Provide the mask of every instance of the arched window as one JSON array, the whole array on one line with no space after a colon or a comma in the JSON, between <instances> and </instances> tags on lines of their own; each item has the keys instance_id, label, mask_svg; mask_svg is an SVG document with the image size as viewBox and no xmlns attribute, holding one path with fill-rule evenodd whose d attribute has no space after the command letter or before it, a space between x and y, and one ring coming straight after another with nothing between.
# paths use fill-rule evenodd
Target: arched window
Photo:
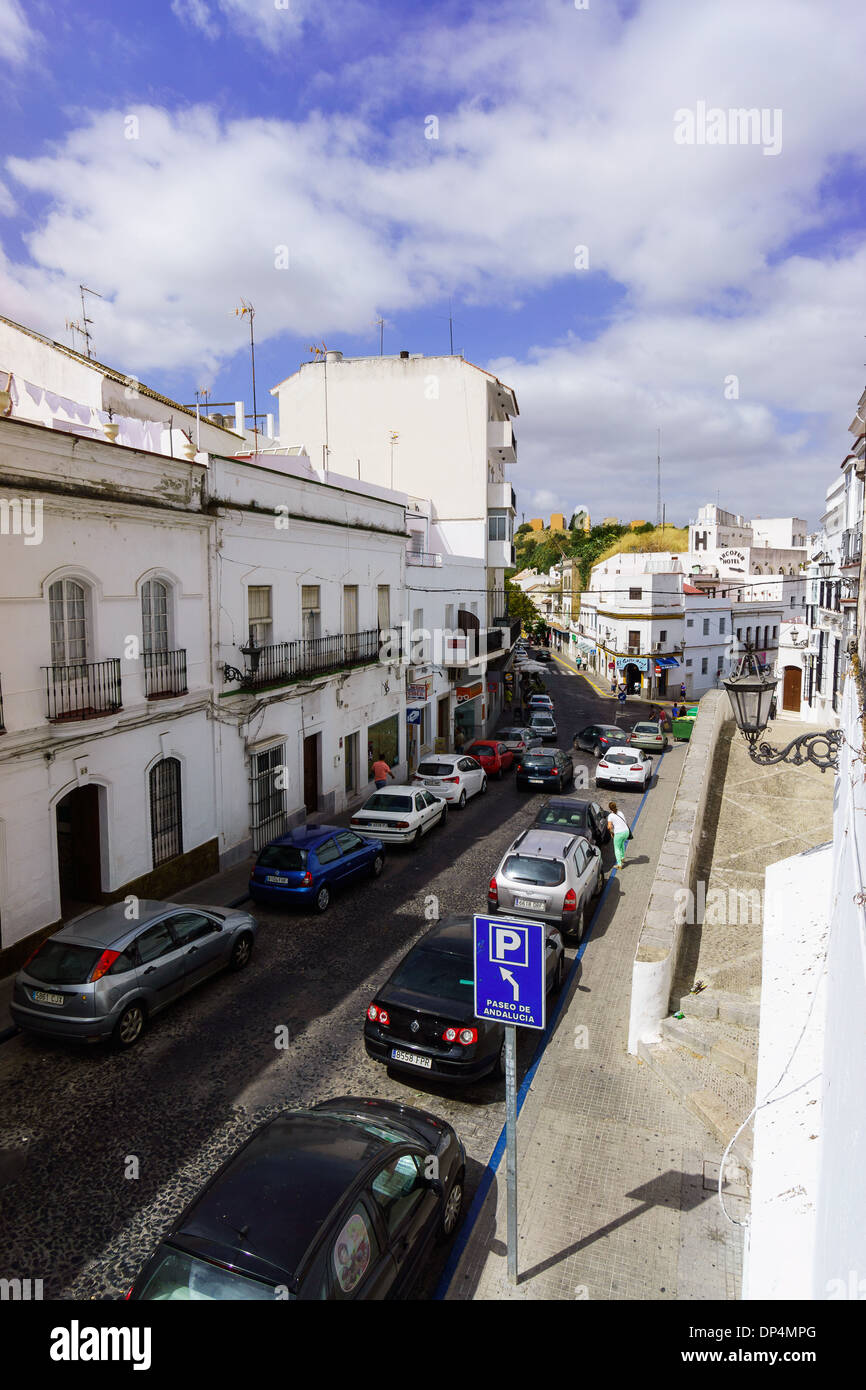
<instances>
[{"instance_id":1,"label":"arched window","mask_svg":"<svg viewBox=\"0 0 866 1390\"><path fill-rule=\"evenodd\" d=\"M141 589L143 651L149 653L169 651L169 587L163 580L146 580Z\"/></svg>"},{"instance_id":2,"label":"arched window","mask_svg":"<svg viewBox=\"0 0 866 1390\"><path fill-rule=\"evenodd\" d=\"M84 587L78 580L64 579L53 582L49 588L49 607L51 650L51 665L56 666L82 662L87 659L88 636L87 629L87 595Z\"/></svg>"},{"instance_id":3,"label":"arched window","mask_svg":"<svg viewBox=\"0 0 866 1390\"><path fill-rule=\"evenodd\" d=\"M181 854L182 848L181 765L177 758L164 758L155 764L150 771L149 782L153 868Z\"/></svg>"}]
</instances>

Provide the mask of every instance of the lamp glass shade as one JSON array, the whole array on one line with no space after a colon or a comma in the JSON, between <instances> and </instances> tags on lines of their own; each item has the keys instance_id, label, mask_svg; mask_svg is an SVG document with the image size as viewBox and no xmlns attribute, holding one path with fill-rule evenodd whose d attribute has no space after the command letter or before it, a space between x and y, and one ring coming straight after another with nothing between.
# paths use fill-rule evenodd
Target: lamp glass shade
<instances>
[{"instance_id":1,"label":"lamp glass shade","mask_svg":"<svg viewBox=\"0 0 866 1390\"><path fill-rule=\"evenodd\" d=\"M729 679L723 683L728 694L738 729L745 734L758 734L764 731L769 721L770 710L778 682L759 675L750 674Z\"/></svg>"}]
</instances>

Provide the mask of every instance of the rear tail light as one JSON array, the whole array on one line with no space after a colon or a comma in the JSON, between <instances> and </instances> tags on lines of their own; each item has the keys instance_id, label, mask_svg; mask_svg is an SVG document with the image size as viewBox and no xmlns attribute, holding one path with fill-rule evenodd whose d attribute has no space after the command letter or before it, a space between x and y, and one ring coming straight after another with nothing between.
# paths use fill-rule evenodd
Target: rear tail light
<instances>
[{"instance_id":1,"label":"rear tail light","mask_svg":"<svg viewBox=\"0 0 866 1390\"><path fill-rule=\"evenodd\" d=\"M460 781L459 777L455 776L456 777L447 777L442 780L448 783L452 783L456 784Z\"/></svg>"},{"instance_id":2,"label":"rear tail light","mask_svg":"<svg viewBox=\"0 0 866 1390\"><path fill-rule=\"evenodd\" d=\"M301 881L302 886L313 886L313 877L311 871L306 871Z\"/></svg>"},{"instance_id":3,"label":"rear tail light","mask_svg":"<svg viewBox=\"0 0 866 1390\"><path fill-rule=\"evenodd\" d=\"M377 1022L384 1027L390 1025L390 1017L388 1011L371 1003L367 1011L367 1016L370 1021Z\"/></svg>"},{"instance_id":4,"label":"rear tail light","mask_svg":"<svg viewBox=\"0 0 866 1390\"><path fill-rule=\"evenodd\" d=\"M395 822L395 828L399 828L404 829L410 827L410 823L406 821Z\"/></svg>"},{"instance_id":5,"label":"rear tail light","mask_svg":"<svg viewBox=\"0 0 866 1390\"><path fill-rule=\"evenodd\" d=\"M495 878L491 878L488 889L488 901L498 904L498 888Z\"/></svg>"},{"instance_id":6,"label":"rear tail light","mask_svg":"<svg viewBox=\"0 0 866 1390\"><path fill-rule=\"evenodd\" d=\"M567 912L572 912L576 910L577 906L576 890L569 889L565 896L563 904L563 910Z\"/></svg>"},{"instance_id":7,"label":"rear tail light","mask_svg":"<svg viewBox=\"0 0 866 1390\"><path fill-rule=\"evenodd\" d=\"M603 759L598 764L599 768L608 768L608 765L604 759Z\"/></svg>"},{"instance_id":8,"label":"rear tail light","mask_svg":"<svg viewBox=\"0 0 866 1390\"><path fill-rule=\"evenodd\" d=\"M639 763L640 764L635 764L631 765L629 770L634 770L643 771L643 765Z\"/></svg>"},{"instance_id":9,"label":"rear tail light","mask_svg":"<svg viewBox=\"0 0 866 1390\"><path fill-rule=\"evenodd\" d=\"M452 1043L457 1042L464 1046L468 1046L476 1042L478 1035L476 1029L470 1027L459 1029L449 1027L443 1034L443 1040L448 1043Z\"/></svg>"},{"instance_id":10,"label":"rear tail light","mask_svg":"<svg viewBox=\"0 0 866 1390\"><path fill-rule=\"evenodd\" d=\"M89 978L90 982L96 982L105 975L120 955L120 951L109 950L105 950L100 957L95 966Z\"/></svg>"}]
</instances>

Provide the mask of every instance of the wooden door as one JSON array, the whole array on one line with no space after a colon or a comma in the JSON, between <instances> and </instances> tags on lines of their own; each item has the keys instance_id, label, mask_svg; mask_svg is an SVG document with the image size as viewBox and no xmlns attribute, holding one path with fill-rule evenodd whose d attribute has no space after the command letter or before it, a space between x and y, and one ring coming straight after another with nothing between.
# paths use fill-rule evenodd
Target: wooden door
<instances>
[{"instance_id":1,"label":"wooden door","mask_svg":"<svg viewBox=\"0 0 866 1390\"><path fill-rule=\"evenodd\" d=\"M318 809L318 734L309 736L304 739L304 801L307 814L314 812Z\"/></svg>"},{"instance_id":2,"label":"wooden door","mask_svg":"<svg viewBox=\"0 0 866 1390\"><path fill-rule=\"evenodd\" d=\"M91 784L72 791L58 803L56 815L61 904L97 903L101 901L99 791L96 785Z\"/></svg>"},{"instance_id":3,"label":"wooden door","mask_svg":"<svg viewBox=\"0 0 866 1390\"><path fill-rule=\"evenodd\" d=\"M802 673L800 668L795 666L786 666L784 670L783 691L783 710L799 712L801 704Z\"/></svg>"}]
</instances>

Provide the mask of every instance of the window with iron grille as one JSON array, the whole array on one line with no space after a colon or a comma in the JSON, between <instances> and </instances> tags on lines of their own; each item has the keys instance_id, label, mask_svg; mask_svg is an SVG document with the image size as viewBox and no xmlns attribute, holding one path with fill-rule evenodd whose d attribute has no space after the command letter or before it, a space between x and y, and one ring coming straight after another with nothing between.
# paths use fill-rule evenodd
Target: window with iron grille
<instances>
[{"instance_id":1,"label":"window with iron grille","mask_svg":"<svg viewBox=\"0 0 866 1390\"><path fill-rule=\"evenodd\" d=\"M270 840L285 832L286 827L286 798L284 785L285 753L285 744L281 743L259 752L253 752L251 759L251 812L250 819L253 849L258 851Z\"/></svg>"},{"instance_id":2,"label":"window with iron grille","mask_svg":"<svg viewBox=\"0 0 866 1390\"><path fill-rule=\"evenodd\" d=\"M87 661L86 593L82 583L69 579L54 582L49 589L49 610L52 666Z\"/></svg>"},{"instance_id":3,"label":"window with iron grille","mask_svg":"<svg viewBox=\"0 0 866 1390\"><path fill-rule=\"evenodd\" d=\"M141 590L143 651L148 653L165 652L169 651L168 628L168 585L156 579L144 583Z\"/></svg>"},{"instance_id":4,"label":"window with iron grille","mask_svg":"<svg viewBox=\"0 0 866 1390\"><path fill-rule=\"evenodd\" d=\"M320 585L302 585L301 593L302 615L302 637L307 638L318 638L321 633Z\"/></svg>"},{"instance_id":5,"label":"window with iron grille","mask_svg":"<svg viewBox=\"0 0 866 1390\"><path fill-rule=\"evenodd\" d=\"M249 630L258 646L270 645L272 638L272 609L271 605L272 591L271 586L249 586L248 591L248 622Z\"/></svg>"},{"instance_id":6,"label":"window with iron grille","mask_svg":"<svg viewBox=\"0 0 866 1390\"><path fill-rule=\"evenodd\" d=\"M164 758L154 765L150 773L150 807L153 868L181 854L182 848L181 764L177 758Z\"/></svg>"},{"instance_id":7,"label":"window with iron grille","mask_svg":"<svg viewBox=\"0 0 866 1390\"><path fill-rule=\"evenodd\" d=\"M379 585L377 588L377 611L378 627L380 631L387 631L391 628L390 607L390 585Z\"/></svg>"},{"instance_id":8,"label":"window with iron grille","mask_svg":"<svg viewBox=\"0 0 866 1390\"><path fill-rule=\"evenodd\" d=\"M633 587L629 587L629 600L642 600L642 587Z\"/></svg>"}]
</instances>

